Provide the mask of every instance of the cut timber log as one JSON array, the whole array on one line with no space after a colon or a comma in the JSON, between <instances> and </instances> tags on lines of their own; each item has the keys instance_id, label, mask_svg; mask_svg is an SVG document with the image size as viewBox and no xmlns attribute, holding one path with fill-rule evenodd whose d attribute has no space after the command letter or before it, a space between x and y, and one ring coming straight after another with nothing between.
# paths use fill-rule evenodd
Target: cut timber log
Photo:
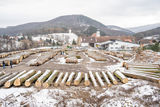
<instances>
[{"instance_id":1,"label":"cut timber log","mask_svg":"<svg viewBox=\"0 0 160 107\"><path fill-rule=\"evenodd\" d=\"M41 87L43 83L52 73L52 71L50 70L46 70L44 74L43 72L43 76L42 74L38 79L35 84L36 87Z\"/></svg>"},{"instance_id":2,"label":"cut timber log","mask_svg":"<svg viewBox=\"0 0 160 107\"><path fill-rule=\"evenodd\" d=\"M108 77L104 71L102 71L102 75L105 81L106 82L108 87L111 87L112 85L109 79L108 78Z\"/></svg>"},{"instance_id":3,"label":"cut timber log","mask_svg":"<svg viewBox=\"0 0 160 107\"><path fill-rule=\"evenodd\" d=\"M35 70L31 70L29 71L16 79L14 82L14 86L19 86L26 80L35 74L37 72Z\"/></svg>"},{"instance_id":4,"label":"cut timber log","mask_svg":"<svg viewBox=\"0 0 160 107\"><path fill-rule=\"evenodd\" d=\"M57 76L59 72L58 70L54 70L54 71L47 80L43 83L43 87L46 88L47 88L52 84L54 80Z\"/></svg>"},{"instance_id":5,"label":"cut timber log","mask_svg":"<svg viewBox=\"0 0 160 107\"><path fill-rule=\"evenodd\" d=\"M128 78L127 78L120 72L121 71L117 69L117 70L114 71L114 75L121 80L122 83L127 83L128 82Z\"/></svg>"},{"instance_id":6,"label":"cut timber log","mask_svg":"<svg viewBox=\"0 0 160 107\"><path fill-rule=\"evenodd\" d=\"M97 89L99 88L97 87L99 87L93 74L92 71L89 71L89 74L94 87Z\"/></svg>"},{"instance_id":7,"label":"cut timber log","mask_svg":"<svg viewBox=\"0 0 160 107\"><path fill-rule=\"evenodd\" d=\"M6 73L2 71L1 73L0 71L0 77Z\"/></svg>"},{"instance_id":8,"label":"cut timber log","mask_svg":"<svg viewBox=\"0 0 160 107\"><path fill-rule=\"evenodd\" d=\"M89 86L90 85L89 76L88 78L88 73L85 73L84 76L84 84L85 86Z\"/></svg>"},{"instance_id":9,"label":"cut timber log","mask_svg":"<svg viewBox=\"0 0 160 107\"><path fill-rule=\"evenodd\" d=\"M69 74L70 73L66 72L60 84L60 86L64 86Z\"/></svg>"},{"instance_id":10,"label":"cut timber log","mask_svg":"<svg viewBox=\"0 0 160 107\"><path fill-rule=\"evenodd\" d=\"M0 77L0 80L12 74L13 73L8 73Z\"/></svg>"},{"instance_id":11,"label":"cut timber log","mask_svg":"<svg viewBox=\"0 0 160 107\"><path fill-rule=\"evenodd\" d=\"M97 80L102 88L105 88L105 85L100 76L98 72L96 72L95 75Z\"/></svg>"},{"instance_id":12,"label":"cut timber log","mask_svg":"<svg viewBox=\"0 0 160 107\"><path fill-rule=\"evenodd\" d=\"M156 78L148 76L138 74L130 72L123 72L126 76L137 79L141 79L150 81L155 82L159 84L160 84L160 79L158 78Z\"/></svg>"},{"instance_id":13,"label":"cut timber log","mask_svg":"<svg viewBox=\"0 0 160 107\"><path fill-rule=\"evenodd\" d=\"M62 71L58 76L57 80L55 81L54 86L57 87L62 79L62 78L64 74Z\"/></svg>"},{"instance_id":14,"label":"cut timber log","mask_svg":"<svg viewBox=\"0 0 160 107\"><path fill-rule=\"evenodd\" d=\"M78 61L76 57L69 57L71 58L66 58L66 63L78 63Z\"/></svg>"},{"instance_id":15,"label":"cut timber log","mask_svg":"<svg viewBox=\"0 0 160 107\"><path fill-rule=\"evenodd\" d=\"M14 73L0 80L0 86L4 85L4 83L8 80L12 78L18 74L18 72Z\"/></svg>"},{"instance_id":16,"label":"cut timber log","mask_svg":"<svg viewBox=\"0 0 160 107\"><path fill-rule=\"evenodd\" d=\"M107 74L110 79L113 83L114 85L118 84L118 83L113 74L109 71L107 71Z\"/></svg>"},{"instance_id":17,"label":"cut timber log","mask_svg":"<svg viewBox=\"0 0 160 107\"><path fill-rule=\"evenodd\" d=\"M26 70L22 71L24 72L21 72L11 79L6 82L5 83L4 87L7 88L11 87L16 79L26 73Z\"/></svg>"},{"instance_id":18,"label":"cut timber log","mask_svg":"<svg viewBox=\"0 0 160 107\"><path fill-rule=\"evenodd\" d=\"M39 70L38 72L27 80L25 82L25 86L27 87L31 86L32 83L38 79L36 78L39 78L42 74L43 73Z\"/></svg>"},{"instance_id":19,"label":"cut timber log","mask_svg":"<svg viewBox=\"0 0 160 107\"><path fill-rule=\"evenodd\" d=\"M74 85L77 85L75 86L79 85L83 77L83 72L79 72L75 80L74 81Z\"/></svg>"},{"instance_id":20,"label":"cut timber log","mask_svg":"<svg viewBox=\"0 0 160 107\"><path fill-rule=\"evenodd\" d=\"M66 85L70 86L74 77L75 73L76 72L72 72L69 77L66 83Z\"/></svg>"}]
</instances>

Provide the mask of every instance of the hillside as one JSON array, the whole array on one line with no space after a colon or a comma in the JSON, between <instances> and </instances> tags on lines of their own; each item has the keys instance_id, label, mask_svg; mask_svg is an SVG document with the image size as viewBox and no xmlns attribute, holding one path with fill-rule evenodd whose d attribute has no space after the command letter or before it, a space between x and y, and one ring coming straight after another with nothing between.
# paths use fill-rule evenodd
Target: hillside
<instances>
[{"instance_id":1,"label":"hillside","mask_svg":"<svg viewBox=\"0 0 160 107\"><path fill-rule=\"evenodd\" d=\"M95 20L83 15L67 15L65 16L61 16L51 20L43 22L36 22L24 24L16 26L13 26L5 28L1 28L0 31L0 35L8 34L11 35L15 35L21 33L30 35L39 34L55 33L62 32L68 32L68 29L72 29L72 31L79 35L90 35L98 29L101 31L102 35L131 35L134 33L132 32L116 26L113 26L119 28L117 29L112 29L112 28L105 25Z\"/></svg>"},{"instance_id":2,"label":"hillside","mask_svg":"<svg viewBox=\"0 0 160 107\"><path fill-rule=\"evenodd\" d=\"M129 30L136 33L143 32L145 31L154 29L160 27L160 23L155 23L157 24L153 24L142 26L130 28L128 28Z\"/></svg>"},{"instance_id":3,"label":"hillside","mask_svg":"<svg viewBox=\"0 0 160 107\"><path fill-rule=\"evenodd\" d=\"M135 36L139 37L143 37L155 35L160 34L160 27L150 30L142 32L141 32L134 34Z\"/></svg>"}]
</instances>

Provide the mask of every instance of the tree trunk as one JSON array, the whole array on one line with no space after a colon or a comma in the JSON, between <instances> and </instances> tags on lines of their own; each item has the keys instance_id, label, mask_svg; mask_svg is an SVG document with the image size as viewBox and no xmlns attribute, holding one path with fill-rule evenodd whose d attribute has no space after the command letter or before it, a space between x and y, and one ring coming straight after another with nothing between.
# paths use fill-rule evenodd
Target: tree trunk
<instances>
[{"instance_id":1,"label":"tree trunk","mask_svg":"<svg viewBox=\"0 0 160 107\"><path fill-rule=\"evenodd\" d=\"M60 86L64 86L69 74L70 73L66 72L60 84Z\"/></svg>"},{"instance_id":2,"label":"tree trunk","mask_svg":"<svg viewBox=\"0 0 160 107\"><path fill-rule=\"evenodd\" d=\"M108 87L111 87L112 85L109 79L108 78L108 77L104 71L102 71L102 75L105 81L106 82Z\"/></svg>"},{"instance_id":3,"label":"tree trunk","mask_svg":"<svg viewBox=\"0 0 160 107\"><path fill-rule=\"evenodd\" d=\"M83 77L83 72L79 72L75 80L74 81L74 85L77 85L75 86L79 85Z\"/></svg>"},{"instance_id":4,"label":"tree trunk","mask_svg":"<svg viewBox=\"0 0 160 107\"><path fill-rule=\"evenodd\" d=\"M98 72L95 73L96 77L97 81L98 81L102 88L105 88L105 85L100 76Z\"/></svg>"},{"instance_id":5,"label":"tree trunk","mask_svg":"<svg viewBox=\"0 0 160 107\"><path fill-rule=\"evenodd\" d=\"M4 83L6 84L4 85L6 89L7 88L8 88L13 85L14 81L19 77L26 73L26 70L22 71L24 72L21 72L17 75L11 79Z\"/></svg>"},{"instance_id":6,"label":"tree trunk","mask_svg":"<svg viewBox=\"0 0 160 107\"><path fill-rule=\"evenodd\" d=\"M62 71L58 76L57 80L55 81L54 86L57 87L62 79L62 78L64 74Z\"/></svg>"},{"instance_id":7,"label":"tree trunk","mask_svg":"<svg viewBox=\"0 0 160 107\"><path fill-rule=\"evenodd\" d=\"M26 80L35 74L37 72L35 70L31 70L29 71L16 79L14 82L14 86L19 86Z\"/></svg>"},{"instance_id":8,"label":"tree trunk","mask_svg":"<svg viewBox=\"0 0 160 107\"><path fill-rule=\"evenodd\" d=\"M43 83L52 73L52 71L51 70L47 70L42 74L44 75L41 75L38 79L35 84L36 87L41 87Z\"/></svg>"},{"instance_id":9,"label":"tree trunk","mask_svg":"<svg viewBox=\"0 0 160 107\"><path fill-rule=\"evenodd\" d=\"M27 87L31 86L32 83L38 79L36 78L39 78L42 74L41 70L40 72L39 70L38 72L27 80L25 82L25 86Z\"/></svg>"},{"instance_id":10,"label":"tree trunk","mask_svg":"<svg viewBox=\"0 0 160 107\"><path fill-rule=\"evenodd\" d=\"M74 77L75 73L76 72L72 72L69 77L66 83L66 85L70 86Z\"/></svg>"},{"instance_id":11,"label":"tree trunk","mask_svg":"<svg viewBox=\"0 0 160 107\"><path fill-rule=\"evenodd\" d=\"M150 76L142 75L136 73L130 72L123 72L126 76L137 79L141 79L150 81L155 82L159 84L160 84L160 79L159 78L155 78Z\"/></svg>"},{"instance_id":12,"label":"tree trunk","mask_svg":"<svg viewBox=\"0 0 160 107\"><path fill-rule=\"evenodd\" d=\"M84 84L85 86L89 86L90 85L89 76L88 78L88 73L85 73L84 76Z\"/></svg>"},{"instance_id":13,"label":"tree trunk","mask_svg":"<svg viewBox=\"0 0 160 107\"><path fill-rule=\"evenodd\" d=\"M89 71L89 74L94 87L97 89L99 88L97 87L99 87L93 74L92 71Z\"/></svg>"},{"instance_id":14,"label":"tree trunk","mask_svg":"<svg viewBox=\"0 0 160 107\"><path fill-rule=\"evenodd\" d=\"M122 83L127 83L128 82L128 78L125 77L119 70L115 70L114 73L115 76L120 79Z\"/></svg>"},{"instance_id":15,"label":"tree trunk","mask_svg":"<svg viewBox=\"0 0 160 107\"><path fill-rule=\"evenodd\" d=\"M111 72L109 71L107 71L107 74L110 79L113 83L115 85L119 83L117 81Z\"/></svg>"},{"instance_id":16,"label":"tree trunk","mask_svg":"<svg viewBox=\"0 0 160 107\"><path fill-rule=\"evenodd\" d=\"M47 80L43 83L43 87L46 88L47 88L52 84L54 80L57 76L59 72L58 70L54 70L54 71Z\"/></svg>"},{"instance_id":17,"label":"tree trunk","mask_svg":"<svg viewBox=\"0 0 160 107\"><path fill-rule=\"evenodd\" d=\"M6 73L2 71L1 73L0 71L0 77L4 75Z\"/></svg>"},{"instance_id":18,"label":"tree trunk","mask_svg":"<svg viewBox=\"0 0 160 107\"><path fill-rule=\"evenodd\" d=\"M18 74L18 72L14 73L0 80L0 86L4 85L4 83L8 80L12 78Z\"/></svg>"},{"instance_id":19,"label":"tree trunk","mask_svg":"<svg viewBox=\"0 0 160 107\"><path fill-rule=\"evenodd\" d=\"M1 76L0 79L0 80L12 74L13 73L8 73L6 74Z\"/></svg>"}]
</instances>

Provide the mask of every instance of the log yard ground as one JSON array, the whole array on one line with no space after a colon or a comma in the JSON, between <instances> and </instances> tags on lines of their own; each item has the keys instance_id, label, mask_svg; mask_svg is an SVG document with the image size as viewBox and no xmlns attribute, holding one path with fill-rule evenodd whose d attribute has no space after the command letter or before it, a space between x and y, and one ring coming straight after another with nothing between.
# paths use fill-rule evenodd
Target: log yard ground
<instances>
[{"instance_id":1,"label":"log yard ground","mask_svg":"<svg viewBox=\"0 0 160 107\"><path fill-rule=\"evenodd\" d=\"M136 107L160 107L160 55L158 52L148 51L142 51L141 53L135 52L112 52L101 50L97 50L93 48L89 48L73 47L72 49L68 49L63 47L58 49L43 47L45 48L34 49L16 52L2 53L0 55L0 107L18 107L22 106L27 107L79 107ZM13 68L11 68L10 63L11 59L13 63ZM5 69L3 69L3 61L5 61ZM32 85L27 86L27 80ZM10 81L10 85L6 84Z\"/></svg>"}]
</instances>

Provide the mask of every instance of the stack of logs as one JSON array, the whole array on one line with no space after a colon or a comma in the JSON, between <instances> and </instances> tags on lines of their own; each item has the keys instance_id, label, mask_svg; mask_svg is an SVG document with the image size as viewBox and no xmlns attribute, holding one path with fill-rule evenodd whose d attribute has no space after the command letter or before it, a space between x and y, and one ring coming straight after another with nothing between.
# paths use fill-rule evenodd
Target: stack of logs
<instances>
[{"instance_id":1,"label":"stack of logs","mask_svg":"<svg viewBox=\"0 0 160 107\"><path fill-rule=\"evenodd\" d=\"M56 56L58 52L56 51L51 51L47 52L41 53L42 54L35 59L32 59L35 60L28 65L32 66L38 66L43 64L51 59ZM31 61L32 61L33 60L31 60Z\"/></svg>"},{"instance_id":2,"label":"stack of logs","mask_svg":"<svg viewBox=\"0 0 160 107\"><path fill-rule=\"evenodd\" d=\"M90 57L96 60L97 61L106 61L106 59L103 54L99 53L95 51L86 51L86 54Z\"/></svg>"},{"instance_id":3,"label":"stack of logs","mask_svg":"<svg viewBox=\"0 0 160 107\"><path fill-rule=\"evenodd\" d=\"M111 55L122 59L127 60L131 58L134 54L129 52L118 52L108 51L104 51L105 54Z\"/></svg>"},{"instance_id":4,"label":"stack of logs","mask_svg":"<svg viewBox=\"0 0 160 107\"><path fill-rule=\"evenodd\" d=\"M38 49L36 50L31 50L23 51L19 51L4 53L0 54L0 58L4 58L2 59L0 59L0 67L4 66L3 65L2 62L4 61L5 62L5 66L10 66L10 62L11 60L13 64L18 64L24 59L30 56L31 55L36 53L48 51L49 50L43 49Z\"/></svg>"},{"instance_id":5,"label":"stack of logs","mask_svg":"<svg viewBox=\"0 0 160 107\"><path fill-rule=\"evenodd\" d=\"M79 73L74 72L68 73L70 72L61 72L57 70L51 71L52 70L47 70L44 72L32 70L28 71L28 72L25 70L21 72L11 73L9 73L5 74L4 72L0 72L0 86L3 86L7 88L11 87L13 85L17 87L23 85L23 84L27 87L28 87L35 83L35 87L39 87L47 88L53 85L56 87L59 86L69 86L73 85L76 86L84 84L86 86L90 86L91 82L96 89L100 87L99 86L103 88L112 86L113 83L114 85L118 84L119 79L122 83L127 83L128 81L128 80L119 70L115 70L112 74L110 71L104 72L106 71L99 72L95 72L89 71L89 73L77 72Z\"/></svg>"},{"instance_id":6,"label":"stack of logs","mask_svg":"<svg viewBox=\"0 0 160 107\"><path fill-rule=\"evenodd\" d=\"M128 63L124 62L122 66L126 68L126 69L123 73L128 76L134 78L142 79L147 80L158 83L160 84L160 65L156 64L144 64Z\"/></svg>"}]
</instances>

